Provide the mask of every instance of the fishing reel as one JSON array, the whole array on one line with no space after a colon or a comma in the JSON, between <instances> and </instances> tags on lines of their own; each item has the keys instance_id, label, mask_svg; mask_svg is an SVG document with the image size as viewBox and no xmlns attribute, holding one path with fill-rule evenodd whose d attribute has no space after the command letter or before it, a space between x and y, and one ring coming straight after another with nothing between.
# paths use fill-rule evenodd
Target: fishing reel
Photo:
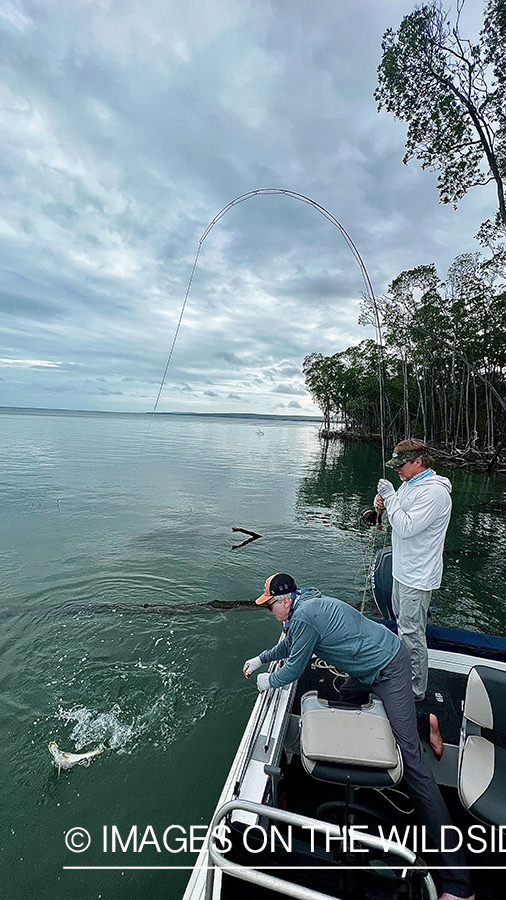
<instances>
[{"instance_id":1,"label":"fishing reel","mask_svg":"<svg viewBox=\"0 0 506 900\"><path fill-rule=\"evenodd\" d=\"M360 518L363 524L367 526L374 526L378 524L378 514L375 508L367 508L361 511Z\"/></svg>"}]
</instances>

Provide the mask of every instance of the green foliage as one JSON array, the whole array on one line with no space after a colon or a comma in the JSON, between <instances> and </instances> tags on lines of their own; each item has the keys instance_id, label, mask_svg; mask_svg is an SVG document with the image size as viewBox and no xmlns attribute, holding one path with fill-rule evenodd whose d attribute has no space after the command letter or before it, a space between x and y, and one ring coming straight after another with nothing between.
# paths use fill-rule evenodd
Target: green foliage
<instances>
[{"instance_id":1,"label":"green foliage","mask_svg":"<svg viewBox=\"0 0 506 900\"><path fill-rule=\"evenodd\" d=\"M387 295L381 299L385 387L388 411L387 436L390 444L415 434L429 441L453 446L494 447L501 440L506 442L506 293L504 255L506 229L486 223L480 230L479 241L492 252L485 258L481 252L461 254L452 262L446 281L441 281L433 263L402 272L390 284ZM379 434L381 425L379 379L379 347L374 341L365 341L329 358L315 352L303 360L307 386L324 415L323 429L330 431L331 418L358 433ZM361 315L363 323L370 319L366 302Z\"/></svg>"},{"instance_id":2,"label":"green foliage","mask_svg":"<svg viewBox=\"0 0 506 900\"><path fill-rule=\"evenodd\" d=\"M437 184L441 202L457 204L471 187L495 180L501 222L506 225L506 206L504 192L506 170L506 0L487 0L483 29L476 45L460 36L460 14L465 0L457 0L457 20L452 26L436 0L404 17L397 32L388 28L383 37L381 62L378 68L378 86L374 94L379 109L384 108L408 124L404 164L414 157L421 162L422 168L429 167L438 172Z\"/></svg>"},{"instance_id":3,"label":"green foliage","mask_svg":"<svg viewBox=\"0 0 506 900\"><path fill-rule=\"evenodd\" d=\"M336 394L336 386L340 381L340 376L337 355L330 357L325 357L319 353L312 353L303 359L303 371L307 388L313 400L323 413L323 428L330 432L330 418L336 406L337 399Z\"/></svg>"}]
</instances>

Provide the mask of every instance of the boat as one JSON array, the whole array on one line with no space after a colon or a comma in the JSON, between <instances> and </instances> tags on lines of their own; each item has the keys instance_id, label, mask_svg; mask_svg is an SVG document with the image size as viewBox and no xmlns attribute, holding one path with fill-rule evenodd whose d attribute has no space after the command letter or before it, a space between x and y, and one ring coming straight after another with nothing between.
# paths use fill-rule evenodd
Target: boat
<instances>
[{"instance_id":1,"label":"boat","mask_svg":"<svg viewBox=\"0 0 506 900\"><path fill-rule=\"evenodd\" d=\"M297 683L259 693L208 830L208 837L191 874L183 900L272 900L283 896L311 900L437 900L439 872L431 862L433 848L427 846L401 782L395 748L388 747L381 765L374 753L386 721L380 701L372 697L369 703L351 711L338 701L338 689L345 676L314 657ZM478 900L500 900L504 895L502 871L506 868L506 755L506 638L429 624L427 631L429 654L429 687L420 711L437 713L444 741L444 756L437 762L428 744L422 746L452 816L454 828L447 845L462 841ZM363 737L341 752L338 760L328 757L337 727L345 737L356 735L359 722ZM397 628L391 618L377 618L389 628ZM381 581L376 559L371 570L376 573L374 577ZM270 672L283 662L271 663Z\"/></svg>"}]
</instances>

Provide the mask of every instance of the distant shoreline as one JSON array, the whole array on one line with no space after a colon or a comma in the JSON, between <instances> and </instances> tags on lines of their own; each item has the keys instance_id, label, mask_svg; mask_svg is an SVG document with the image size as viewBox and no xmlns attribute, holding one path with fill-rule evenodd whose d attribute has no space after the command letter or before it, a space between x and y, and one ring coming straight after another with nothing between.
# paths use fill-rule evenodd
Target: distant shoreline
<instances>
[{"instance_id":1,"label":"distant shoreline","mask_svg":"<svg viewBox=\"0 0 506 900\"><path fill-rule=\"evenodd\" d=\"M13 407L0 406L0 415L33 415L93 417L151 417L155 418L174 417L184 417L240 419L258 421L290 421L304 423L321 423L321 417L243 413L213 413L176 411L172 412L135 412L59 409Z\"/></svg>"}]
</instances>

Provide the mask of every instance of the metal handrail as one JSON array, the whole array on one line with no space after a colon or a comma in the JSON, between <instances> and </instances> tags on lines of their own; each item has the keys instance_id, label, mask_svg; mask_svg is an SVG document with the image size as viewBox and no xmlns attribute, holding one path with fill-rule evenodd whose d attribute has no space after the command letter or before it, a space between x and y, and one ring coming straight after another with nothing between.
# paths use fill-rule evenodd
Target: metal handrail
<instances>
[{"instance_id":1,"label":"metal handrail","mask_svg":"<svg viewBox=\"0 0 506 900\"><path fill-rule=\"evenodd\" d=\"M206 881L205 900L212 900L215 867L225 870L232 876L299 900L336 900L335 895L331 896L242 865L228 861L216 848L211 839L208 848L210 863ZM339 826L316 819L245 800L234 800L226 803L216 812L210 827L209 834L214 835L221 821L234 810L241 810L300 827L311 828L315 831L335 837L342 838L342 830ZM413 865L417 859L417 854L400 844L388 841L388 851L397 854L407 864L399 868L406 868ZM357 842L374 849L384 849L384 840L373 835L360 832L356 838ZM424 879L428 894L430 900L437 900L437 892L432 878L429 872L425 872Z\"/></svg>"},{"instance_id":2,"label":"metal handrail","mask_svg":"<svg viewBox=\"0 0 506 900\"><path fill-rule=\"evenodd\" d=\"M267 734L264 746L264 752L267 753L272 735L274 730L275 722L281 698L281 689L274 689L274 707L272 712L270 728ZM282 661L278 661L278 664L271 665L269 669L269 673L277 671L281 666Z\"/></svg>"},{"instance_id":3,"label":"metal handrail","mask_svg":"<svg viewBox=\"0 0 506 900\"><path fill-rule=\"evenodd\" d=\"M247 747L242 763L241 768L236 780L236 787L234 792L234 796L239 795L242 781L251 760L251 756L257 740L261 734L261 730L273 700L274 704L271 719L271 724L266 739L263 752L267 753L281 699L281 689L270 688L262 693L258 716ZM269 674L281 667L283 661L273 661L269 668Z\"/></svg>"}]
</instances>

